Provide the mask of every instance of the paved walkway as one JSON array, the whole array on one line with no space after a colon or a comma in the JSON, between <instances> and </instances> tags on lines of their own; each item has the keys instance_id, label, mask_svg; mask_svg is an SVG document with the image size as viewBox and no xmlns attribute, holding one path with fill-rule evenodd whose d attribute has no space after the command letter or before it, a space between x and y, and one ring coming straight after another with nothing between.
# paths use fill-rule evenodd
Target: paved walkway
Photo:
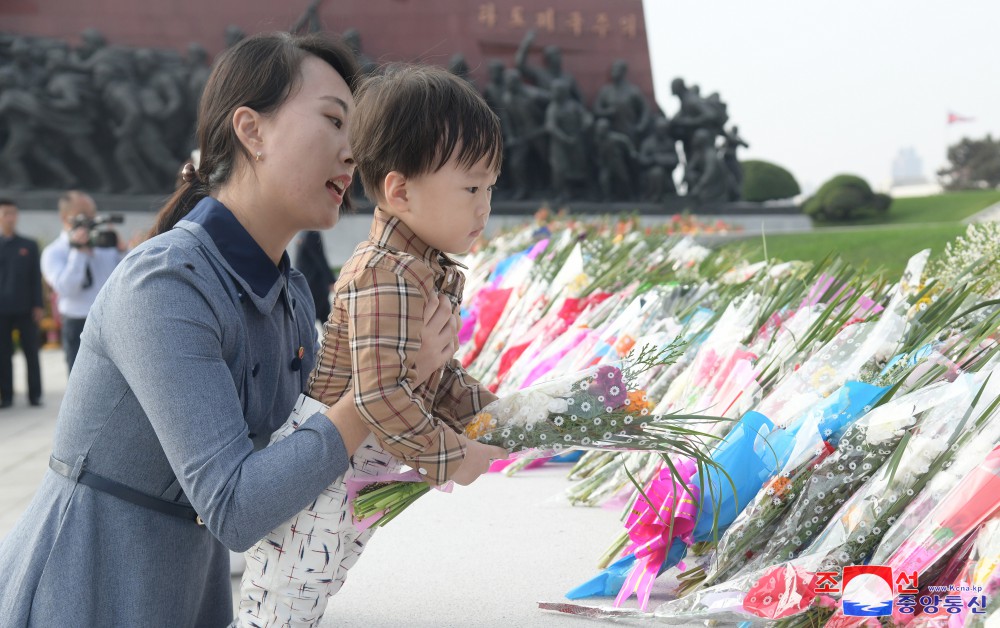
<instances>
[{"instance_id":1,"label":"paved walkway","mask_svg":"<svg viewBox=\"0 0 1000 628\"><path fill-rule=\"evenodd\" d=\"M962 221L964 224L977 223L991 221L1000 221L1000 201L975 214L966 218Z\"/></svg>"},{"instance_id":2,"label":"paved walkway","mask_svg":"<svg viewBox=\"0 0 1000 628\"><path fill-rule=\"evenodd\" d=\"M571 507L561 500L567 468L562 466L529 471L513 478L490 474L471 487L458 487L453 494L430 493L374 537L364 557L354 569L341 593L332 600L322 624L323 628L400 626L425 627L510 626L595 626L592 621L537 611L537 601L562 601L565 592L596 573L594 563L620 527L617 511ZM44 408L32 408L27 405L23 359L15 355L15 407L0 411L0 538L6 535L31 499L47 467L56 416L65 387L66 371L61 350L43 351ZM654 591L652 607L663 598ZM606 599L591 603L611 603Z\"/></svg>"}]
</instances>

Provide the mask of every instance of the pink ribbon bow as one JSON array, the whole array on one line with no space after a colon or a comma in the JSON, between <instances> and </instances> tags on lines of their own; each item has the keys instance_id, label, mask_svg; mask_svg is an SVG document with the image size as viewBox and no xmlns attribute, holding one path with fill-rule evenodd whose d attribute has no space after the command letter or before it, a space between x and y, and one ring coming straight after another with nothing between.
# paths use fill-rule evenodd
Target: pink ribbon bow
<instances>
[{"instance_id":1,"label":"pink ribbon bow","mask_svg":"<svg viewBox=\"0 0 1000 628\"><path fill-rule=\"evenodd\" d=\"M698 469L693 460L683 459L673 465L684 482L678 482L669 468L662 468L645 489L645 493L649 500L640 496L626 521L626 526L631 543L623 553L633 553L636 558L636 563L615 600L615 607L620 606L635 593L644 612L647 608L652 586L666 557L673 539L687 537L693 531L697 515L699 494L697 486L691 485L690 480Z\"/></svg>"}]
</instances>

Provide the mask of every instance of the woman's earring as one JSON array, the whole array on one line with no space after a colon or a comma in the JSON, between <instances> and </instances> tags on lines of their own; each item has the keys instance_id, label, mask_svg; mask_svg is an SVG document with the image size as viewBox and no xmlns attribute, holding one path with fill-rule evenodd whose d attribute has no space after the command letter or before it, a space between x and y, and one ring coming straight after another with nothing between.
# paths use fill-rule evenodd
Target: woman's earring
<instances>
[{"instance_id":1,"label":"woman's earring","mask_svg":"<svg viewBox=\"0 0 1000 628\"><path fill-rule=\"evenodd\" d=\"M258 162L261 160L262 154L260 151L257 151L256 154L256 161Z\"/></svg>"}]
</instances>

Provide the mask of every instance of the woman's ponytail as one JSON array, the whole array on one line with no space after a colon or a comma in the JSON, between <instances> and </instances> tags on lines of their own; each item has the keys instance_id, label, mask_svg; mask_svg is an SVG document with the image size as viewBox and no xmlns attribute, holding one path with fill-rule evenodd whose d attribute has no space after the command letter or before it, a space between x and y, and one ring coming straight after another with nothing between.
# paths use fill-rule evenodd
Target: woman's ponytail
<instances>
[{"instance_id":1,"label":"woman's ponytail","mask_svg":"<svg viewBox=\"0 0 1000 628\"><path fill-rule=\"evenodd\" d=\"M170 230L192 210L197 203L208 195L207 186L203 184L192 162L186 162L180 173L178 185L175 191L159 211L149 233L149 237L154 237Z\"/></svg>"}]
</instances>

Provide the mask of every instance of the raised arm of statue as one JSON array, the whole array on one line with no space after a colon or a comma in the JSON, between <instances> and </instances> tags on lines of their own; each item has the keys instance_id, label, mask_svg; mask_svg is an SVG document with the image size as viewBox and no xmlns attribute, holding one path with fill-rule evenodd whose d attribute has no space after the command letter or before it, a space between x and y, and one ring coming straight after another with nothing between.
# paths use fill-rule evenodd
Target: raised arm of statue
<instances>
[{"instance_id":1,"label":"raised arm of statue","mask_svg":"<svg viewBox=\"0 0 1000 628\"><path fill-rule=\"evenodd\" d=\"M514 67L524 73L527 69L527 56L534 41L537 34L533 28L527 31L515 54L515 65Z\"/></svg>"}]
</instances>

